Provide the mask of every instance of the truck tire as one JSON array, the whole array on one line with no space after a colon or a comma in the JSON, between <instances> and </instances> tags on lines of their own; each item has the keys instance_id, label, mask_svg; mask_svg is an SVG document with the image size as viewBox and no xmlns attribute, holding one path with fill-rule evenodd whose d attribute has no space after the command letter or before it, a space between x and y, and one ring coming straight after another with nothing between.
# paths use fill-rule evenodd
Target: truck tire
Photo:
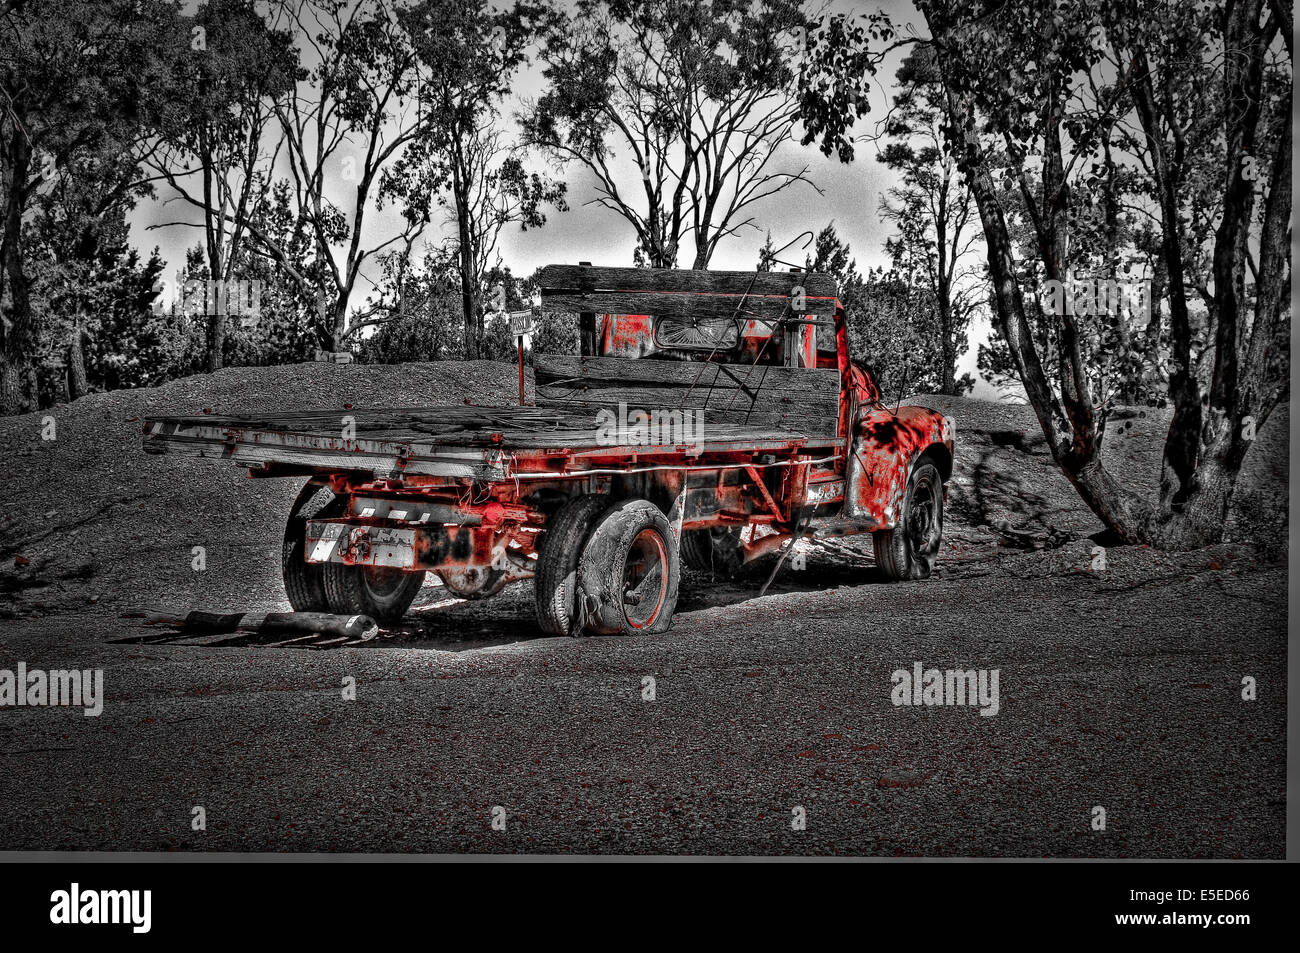
<instances>
[{"instance_id":1,"label":"truck tire","mask_svg":"<svg viewBox=\"0 0 1300 953\"><path fill-rule=\"evenodd\" d=\"M449 593L457 598L468 600L480 600L488 598L498 593L505 587L507 579L507 570L479 567L469 567L463 569L438 571L444 587Z\"/></svg>"},{"instance_id":2,"label":"truck tire","mask_svg":"<svg viewBox=\"0 0 1300 953\"><path fill-rule=\"evenodd\" d=\"M382 624L391 624L400 621L423 585L425 573L421 571L409 572L398 568L364 566L330 562L323 565L323 579L325 592L331 611L346 615L360 614L370 616Z\"/></svg>"},{"instance_id":3,"label":"truck tire","mask_svg":"<svg viewBox=\"0 0 1300 953\"><path fill-rule=\"evenodd\" d=\"M663 512L647 500L635 499L620 502L609 508L597 522L580 558L578 573L579 605L584 613L583 630L591 634L652 634L665 631L671 626L680 582L680 558L670 524Z\"/></svg>"},{"instance_id":4,"label":"truck tire","mask_svg":"<svg viewBox=\"0 0 1300 953\"><path fill-rule=\"evenodd\" d=\"M306 526L309 519L336 515L343 510L343 501L322 484L307 483L300 492L291 509L286 525L282 547L282 577L286 594L293 610L303 612L331 612L324 587L323 573L324 565L306 562Z\"/></svg>"},{"instance_id":5,"label":"truck tire","mask_svg":"<svg viewBox=\"0 0 1300 953\"><path fill-rule=\"evenodd\" d=\"M683 531L681 539L681 560L684 565L692 569L729 576L734 575L742 568L744 555L741 543L741 528L721 526L707 529Z\"/></svg>"},{"instance_id":6,"label":"truck tire","mask_svg":"<svg viewBox=\"0 0 1300 953\"><path fill-rule=\"evenodd\" d=\"M909 476L904 498L903 511L894 529L873 532L874 555L877 565L888 581L915 580L929 578L939 550L943 523L943 484L939 470L929 457L922 456L915 463Z\"/></svg>"},{"instance_id":7,"label":"truck tire","mask_svg":"<svg viewBox=\"0 0 1300 953\"><path fill-rule=\"evenodd\" d=\"M548 520L538 548L537 566L534 580L536 617L541 630L552 635L576 635L576 577L579 560L586 542L598 517L609 507L608 499L598 495L586 495L570 499Z\"/></svg>"}]
</instances>

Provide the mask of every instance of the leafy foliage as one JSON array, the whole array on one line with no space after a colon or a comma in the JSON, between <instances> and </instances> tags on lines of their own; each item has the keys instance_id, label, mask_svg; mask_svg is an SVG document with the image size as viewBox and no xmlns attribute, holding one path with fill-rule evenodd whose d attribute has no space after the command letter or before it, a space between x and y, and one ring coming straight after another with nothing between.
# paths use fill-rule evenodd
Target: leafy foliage
<instances>
[{"instance_id":1,"label":"leafy foliage","mask_svg":"<svg viewBox=\"0 0 1300 953\"><path fill-rule=\"evenodd\" d=\"M849 328L850 357L870 369L883 395L897 399L911 393L937 393L943 384L944 372L937 307L931 291L897 269L872 269L861 275L848 247L838 236L833 225L828 225L818 234L812 255L807 259L807 269L835 276Z\"/></svg>"},{"instance_id":2,"label":"leafy foliage","mask_svg":"<svg viewBox=\"0 0 1300 953\"><path fill-rule=\"evenodd\" d=\"M580 163L596 181L595 203L621 216L636 232L636 262L657 267L675 267L688 241L694 248L693 268L706 268L721 241L757 225L753 208L773 195L798 184L811 184L808 166L780 168L782 147L800 135L804 144L817 140L822 151L848 162L854 154L850 127L867 109L867 94L877 58L864 41L888 36L878 17L863 23L836 15L814 22L796 0L654 0L648 3L599 0L579 0L575 14L549 30L543 55L547 85L526 118L528 141L545 149L559 161ZM638 168L639 180L626 181L617 168L618 159L629 160Z\"/></svg>"}]
</instances>

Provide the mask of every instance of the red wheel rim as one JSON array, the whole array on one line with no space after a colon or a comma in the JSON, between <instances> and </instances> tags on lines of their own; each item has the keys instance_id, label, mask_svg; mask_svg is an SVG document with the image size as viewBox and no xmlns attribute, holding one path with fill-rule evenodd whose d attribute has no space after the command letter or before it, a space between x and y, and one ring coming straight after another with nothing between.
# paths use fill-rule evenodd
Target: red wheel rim
<instances>
[{"instance_id":1,"label":"red wheel rim","mask_svg":"<svg viewBox=\"0 0 1300 953\"><path fill-rule=\"evenodd\" d=\"M668 561L667 552L663 539L657 531L647 528L637 535L629 548L625 563L623 585L623 612L628 625L634 629L642 629L653 625L660 615L667 593Z\"/></svg>"}]
</instances>

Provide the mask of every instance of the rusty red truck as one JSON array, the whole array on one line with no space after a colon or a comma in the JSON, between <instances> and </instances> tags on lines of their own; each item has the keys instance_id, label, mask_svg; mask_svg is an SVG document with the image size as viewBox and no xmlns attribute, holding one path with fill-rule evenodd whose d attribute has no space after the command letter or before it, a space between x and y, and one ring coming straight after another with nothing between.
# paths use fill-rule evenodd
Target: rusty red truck
<instances>
[{"instance_id":1,"label":"rusty red truck","mask_svg":"<svg viewBox=\"0 0 1300 953\"><path fill-rule=\"evenodd\" d=\"M871 532L878 569L889 581L927 578L937 555L943 526L944 487L953 470L953 421L926 407L887 405L870 374L850 360L846 319L830 276L797 272L729 272L552 265L539 272L541 311L579 315L579 354L533 354L534 401L519 405L339 409L240 416L151 417L144 422L144 450L228 460L260 477L308 477L287 518L282 553L284 590L294 610L369 615L386 624L401 619L430 572L457 598L486 599L517 579L534 579L537 624L548 634L660 633L672 625L682 565L727 572L800 539Z\"/></svg>"}]
</instances>

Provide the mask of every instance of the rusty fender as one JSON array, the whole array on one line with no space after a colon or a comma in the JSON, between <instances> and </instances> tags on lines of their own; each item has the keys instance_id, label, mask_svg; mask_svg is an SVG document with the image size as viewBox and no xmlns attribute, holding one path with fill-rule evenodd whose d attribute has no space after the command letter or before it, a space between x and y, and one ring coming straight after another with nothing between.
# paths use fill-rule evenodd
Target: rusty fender
<instances>
[{"instance_id":1,"label":"rusty fender","mask_svg":"<svg viewBox=\"0 0 1300 953\"><path fill-rule=\"evenodd\" d=\"M913 463L923 453L931 453L945 482L951 474L955 429L952 420L935 411L920 406L900 406L896 412L885 406L877 404L864 408L857 418L854 429L853 454L849 461L844 517L871 524L878 529L887 529L895 526L901 514L905 490Z\"/></svg>"}]
</instances>

